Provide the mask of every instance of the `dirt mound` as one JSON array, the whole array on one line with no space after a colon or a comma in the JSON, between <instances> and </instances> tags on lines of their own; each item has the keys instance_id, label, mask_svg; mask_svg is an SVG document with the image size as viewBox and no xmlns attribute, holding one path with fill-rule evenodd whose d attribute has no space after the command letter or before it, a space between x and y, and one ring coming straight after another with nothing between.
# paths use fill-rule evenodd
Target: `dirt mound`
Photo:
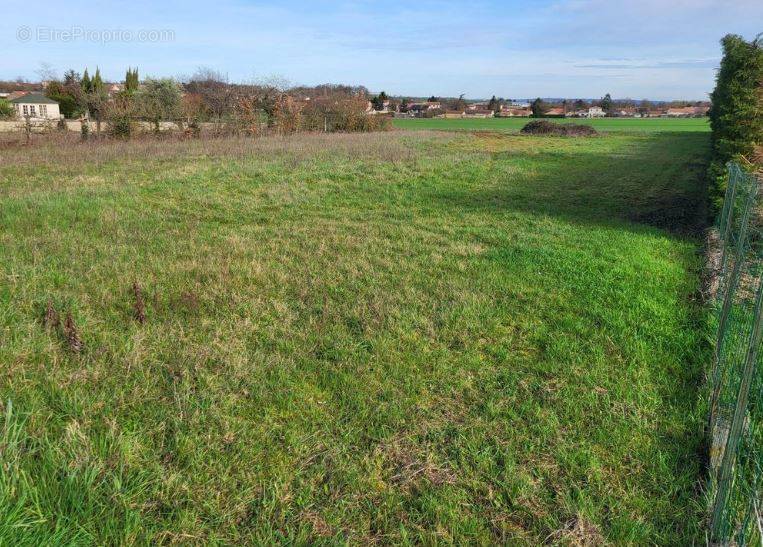
<instances>
[{"instance_id":1,"label":"dirt mound","mask_svg":"<svg viewBox=\"0 0 763 547\"><path fill-rule=\"evenodd\" d=\"M592 127L587 125L573 124L559 124L544 120L536 120L528 123L519 131L523 134L536 135L571 136L593 136L598 134L596 130Z\"/></svg>"}]
</instances>

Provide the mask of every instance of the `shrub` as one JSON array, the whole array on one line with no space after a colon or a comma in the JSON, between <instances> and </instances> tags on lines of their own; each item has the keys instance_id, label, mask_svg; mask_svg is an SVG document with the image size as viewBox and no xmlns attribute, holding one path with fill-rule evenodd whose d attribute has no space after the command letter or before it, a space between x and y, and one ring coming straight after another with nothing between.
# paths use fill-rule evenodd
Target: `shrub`
<instances>
[{"instance_id":1,"label":"shrub","mask_svg":"<svg viewBox=\"0 0 763 547\"><path fill-rule=\"evenodd\" d=\"M90 131L89 122L90 121L85 118L80 119L81 127L81 137L83 141L88 139Z\"/></svg>"},{"instance_id":2,"label":"shrub","mask_svg":"<svg viewBox=\"0 0 763 547\"><path fill-rule=\"evenodd\" d=\"M234 133L242 132L246 134L255 136L261 134L267 127L269 119L260 102L257 97L243 97L238 100L233 116L226 125L226 131Z\"/></svg>"},{"instance_id":3,"label":"shrub","mask_svg":"<svg viewBox=\"0 0 763 547\"><path fill-rule=\"evenodd\" d=\"M0 119L13 119L17 116L14 108L8 101L4 99L0 99Z\"/></svg>"},{"instance_id":4,"label":"shrub","mask_svg":"<svg viewBox=\"0 0 763 547\"><path fill-rule=\"evenodd\" d=\"M558 124L544 120L537 120L527 123L520 131L522 134L535 135L570 136L593 136L598 134L596 130L591 126L578 124Z\"/></svg>"},{"instance_id":5,"label":"shrub","mask_svg":"<svg viewBox=\"0 0 763 547\"><path fill-rule=\"evenodd\" d=\"M366 113L367 101L362 97L356 96L324 97L315 99L303 108L301 112L301 129L309 131L348 132L369 132L389 129L391 125L389 117L384 115L370 115Z\"/></svg>"},{"instance_id":6,"label":"shrub","mask_svg":"<svg viewBox=\"0 0 763 547\"><path fill-rule=\"evenodd\" d=\"M113 137L120 138L129 139L132 134L133 125L132 124L132 120L127 116L120 116L110 117L109 122L109 135Z\"/></svg>"},{"instance_id":7,"label":"shrub","mask_svg":"<svg viewBox=\"0 0 763 547\"><path fill-rule=\"evenodd\" d=\"M131 97L126 94L115 99L108 107L106 111L106 119L108 123L108 132L110 136L123 139L129 139L133 133L134 125L135 108Z\"/></svg>"},{"instance_id":8,"label":"shrub","mask_svg":"<svg viewBox=\"0 0 763 547\"><path fill-rule=\"evenodd\" d=\"M301 123L301 113L299 107L292 98L284 94L279 97L275 102L272 113L271 120L280 133L285 134L289 134L294 133L299 130Z\"/></svg>"},{"instance_id":9,"label":"shrub","mask_svg":"<svg viewBox=\"0 0 763 547\"><path fill-rule=\"evenodd\" d=\"M179 84L173 79L169 78L157 79L147 78L144 82L143 87L135 95L136 107L143 118L151 122L154 127L154 131L158 133L160 129L160 121L165 120L176 120L182 116L182 90Z\"/></svg>"},{"instance_id":10,"label":"shrub","mask_svg":"<svg viewBox=\"0 0 763 547\"><path fill-rule=\"evenodd\" d=\"M186 129L184 133L189 137L198 138L201 136L201 127L197 119L194 118L189 121Z\"/></svg>"}]
</instances>

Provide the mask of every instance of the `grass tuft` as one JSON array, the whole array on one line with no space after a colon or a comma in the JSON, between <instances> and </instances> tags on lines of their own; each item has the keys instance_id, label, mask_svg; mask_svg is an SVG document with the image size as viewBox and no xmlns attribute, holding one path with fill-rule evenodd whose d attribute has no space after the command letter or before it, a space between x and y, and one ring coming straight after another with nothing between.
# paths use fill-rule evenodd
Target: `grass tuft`
<instances>
[{"instance_id":1,"label":"grass tuft","mask_svg":"<svg viewBox=\"0 0 763 547\"><path fill-rule=\"evenodd\" d=\"M58 313L53 304L52 300L48 299L43 319L43 324L46 329L53 330L57 330L60 325L60 318Z\"/></svg>"},{"instance_id":2,"label":"grass tuft","mask_svg":"<svg viewBox=\"0 0 763 547\"><path fill-rule=\"evenodd\" d=\"M143 297L142 290L140 286L137 282L133 282L132 286L132 290L134 298L134 317L140 324L144 324L146 320L145 305Z\"/></svg>"},{"instance_id":3,"label":"grass tuft","mask_svg":"<svg viewBox=\"0 0 763 547\"><path fill-rule=\"evenodd\" d=\"M83 348L83 343L80 337L79 331L74 322L71 312L69 311L66 315L63 325L63 334L69 348L72 352L79 353Z\"/></svg>"}]
</instances>

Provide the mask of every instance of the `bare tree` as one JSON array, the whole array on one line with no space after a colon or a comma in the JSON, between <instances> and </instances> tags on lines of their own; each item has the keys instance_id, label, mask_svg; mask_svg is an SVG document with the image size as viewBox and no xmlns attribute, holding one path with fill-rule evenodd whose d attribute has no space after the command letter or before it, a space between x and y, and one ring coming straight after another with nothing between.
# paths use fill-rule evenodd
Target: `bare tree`
<instances>
[{"instance_id":1,"label":"bare tree","mask_svg":"<svg viewBox=\"0 0 763 547\"><path fill-rule=\"evenodd\" d=\"M58 79L57 71L55 69L50 63L43 61L39 63L39 68L35 72L41 82L57 81Z\"/></svg>"}]
</instances>

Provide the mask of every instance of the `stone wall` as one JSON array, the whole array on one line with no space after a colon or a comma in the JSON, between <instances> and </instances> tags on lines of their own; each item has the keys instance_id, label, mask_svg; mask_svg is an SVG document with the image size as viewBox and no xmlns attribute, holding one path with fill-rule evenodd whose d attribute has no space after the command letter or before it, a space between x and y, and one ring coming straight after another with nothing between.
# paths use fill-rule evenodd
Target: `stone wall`
<instances>
[{"instance_id":1,"label":"stone wall","mask_svg":"<svg viewBox=\"0 0 763 547\"><path fill-rule=\"evenodd\" d=\"M10 120L12 121L0 121L0 132L20 132L24 130L24 121ZM46 123L44 122L32 122L33 131L38 132L51 129L56 129L56 121ZM78 120L65 120L66 128L70 131L77 132L81 132L81 122ZM136 129L139 131L154 131L154 126L152 123L143 121L135 122ZM180 127L174 122L164 121L160 123L160 131L176 130ZM88 122L91 134L96 131L96 122L92 120ZM106 122L101 122L101 132L107 131L109 124Z\"/></svg>"}]
</instances>

